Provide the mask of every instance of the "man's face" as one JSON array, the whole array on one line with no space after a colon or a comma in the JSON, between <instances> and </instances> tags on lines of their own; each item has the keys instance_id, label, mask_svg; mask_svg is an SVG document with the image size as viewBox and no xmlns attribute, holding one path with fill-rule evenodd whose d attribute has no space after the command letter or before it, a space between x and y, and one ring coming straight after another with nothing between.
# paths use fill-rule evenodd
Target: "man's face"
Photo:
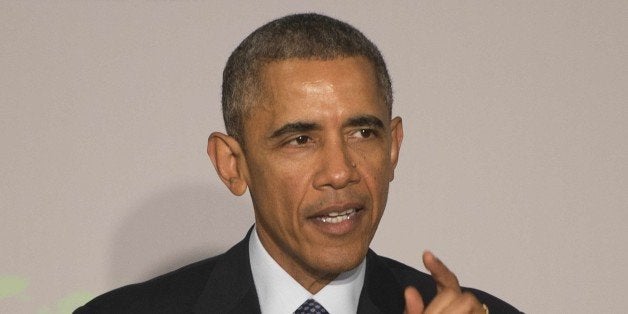
<instances>
[{"instance_id":1,"label":"man's face","mask_svg":"<svg viewBox=\"0 0 628 314\"><path fill-rule=\"evenodd\" d=\"M389 183L392 179L402 136L401 118L391 120L378 88L373 66L361 56L326 61L294 59L269 63L262 70L262 91L261 102L253 107L244 127L246 166L245 177L254 203L257 231L264 246L273 258L301 284L312 278L332 277L358 265L366 254L386 205Z\"/></svg>"}]
</instances>

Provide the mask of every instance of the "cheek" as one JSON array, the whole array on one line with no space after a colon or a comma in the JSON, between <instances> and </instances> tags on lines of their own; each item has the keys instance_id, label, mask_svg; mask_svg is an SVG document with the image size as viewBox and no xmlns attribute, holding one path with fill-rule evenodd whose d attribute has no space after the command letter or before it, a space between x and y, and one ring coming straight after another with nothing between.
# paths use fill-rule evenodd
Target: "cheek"
<instances>
[{"instance_id":1,"label":"cheek","mask_svg":"<svg viewBox=\"0 0 628 314\"><path fill-rule=\"evenodd\" d=\"M362 177L371 193L374 201L380 203L386 201L386 197L390 180L390 171L391 167L385 158L377 160L370 159L371 162L366 164L362 172Z\"/></svg>"},{"instance_id":2,"label":"cheek","mask_svg":"<svg viewBox=\"0 0 628 314\"><path fill-rule=\"evenodd\" d=\"M367 173L372 177L377 179L381 179L381 175L387 173L390 167L390 158L383 149L373 149L368 152L360 152L359 158L361 159Z\"/></svg>"},{"instance_id":3,"label":"cheek","mask_svg":"<svg viewBox=\"0 0 628 314\"><path fill-rule=\"evenodd\" d=\"M250 190L258 205L265 207L269 207L273 210L294 211L298 208L299 203L307 191L308 181L308 174L301 170L292 163L281 161L268 162L252 164L254 171L250 171L252 180Z\"/></svg>"}]
</instances>

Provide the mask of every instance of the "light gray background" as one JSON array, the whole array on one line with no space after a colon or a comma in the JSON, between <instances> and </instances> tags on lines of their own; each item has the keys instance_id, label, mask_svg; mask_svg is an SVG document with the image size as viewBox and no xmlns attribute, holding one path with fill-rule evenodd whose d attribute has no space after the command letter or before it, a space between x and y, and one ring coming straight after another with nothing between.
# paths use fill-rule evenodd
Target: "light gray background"
<instances>
[{"instance_id":1,"label":"light gray background","mask_svg":"<svg viewBox=\"0 0 628 314\"><path fill-rule=\"evenodd\" d=\"M221 251L240 240L253 221L249 197L234 198L218 180L205 153L206 138L212 130L223 130L219 109L221 74L226 58L245 35L271 19L293 12L314 11L333 15L358 27L380 47L389 65L395 92L394 113L403 117L406 137L386 212L373 245L374 250L420 268L421 250L432 249L458 273L461 283L494 293L528 313L621 313L627 308L628 200L628 1L289 1L4 1L0 2L0 161L0 288L7 290L0 300L1 313L59 313L88 297L124 284L139 281Z\"/></svg>"}]
</instances>

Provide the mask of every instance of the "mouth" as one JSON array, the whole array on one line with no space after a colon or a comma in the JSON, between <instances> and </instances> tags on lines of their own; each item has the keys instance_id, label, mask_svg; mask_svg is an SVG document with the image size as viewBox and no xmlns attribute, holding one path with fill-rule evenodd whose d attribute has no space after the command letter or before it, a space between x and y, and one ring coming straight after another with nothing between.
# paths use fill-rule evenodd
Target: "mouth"
<instances>
[{"instance_id":1,"label":"mouth","mask_svg":"<svg viewBox=\"0 0 628 314\"><path fill-rule=\"evenodd\" d=\"M342 211L333 211L326 214L314 217L317 220L324 223L333 224L338 224L351 219L355 217L360 208L352 208Z\"/></svg>"},{"instance_id":2,"label":"mouth","mask_svg":"<svg viewBox=\"0 0 628 314\"><path fill-rule=\"evenodd\" d=\"M334 237L345 236L352 234L366 226L365 223L368 223L368 216L363 213L368 211L363 202L355 201L357 202L337 203L334 205L329 205L311 214L307 220L310 224L307 224L314 228L319 233Z\"/></svg>"}]
</instances>

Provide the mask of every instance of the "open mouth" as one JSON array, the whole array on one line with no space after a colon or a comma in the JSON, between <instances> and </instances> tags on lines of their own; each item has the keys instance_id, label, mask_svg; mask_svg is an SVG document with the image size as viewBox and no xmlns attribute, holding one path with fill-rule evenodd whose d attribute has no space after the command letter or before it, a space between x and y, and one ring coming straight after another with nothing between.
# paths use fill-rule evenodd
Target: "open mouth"
<instances>
[{"instance_id":1,"label":"open mouth","mask_svg":"<svg viewBox=\"0 0 628 314\"><path fill-rule=\"evenodd\" d=\"M321 216L316 217L316 219L324 223L337 224L347 220L349 220L353 218L359 210L355 208L351 208L340 212L334 211L336 212L329 212L328 214Z\"/></svg>"}]
</instances>

